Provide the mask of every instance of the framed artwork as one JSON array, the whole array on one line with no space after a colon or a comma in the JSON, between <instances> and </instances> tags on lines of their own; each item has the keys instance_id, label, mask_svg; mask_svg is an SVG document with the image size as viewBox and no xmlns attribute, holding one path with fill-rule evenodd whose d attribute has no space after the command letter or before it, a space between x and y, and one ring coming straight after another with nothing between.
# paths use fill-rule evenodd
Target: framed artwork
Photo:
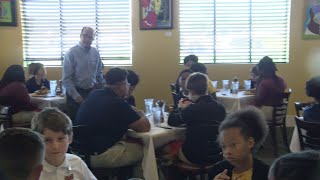
<instances>
[{"instance_id":1,"label":"framed artwork","mask_svg":"<svg viewBox=\"0 0 320 180\"><path fill-rule=\"evenodd\" d=\"M17 25L16 16L16 0L0 0L0 26L15 26Z\"/></svg>"},{"instance_id":2,"label":"framed artwork","mask_svg":"<svg viewBox=\"0 0 320 180\"><path fill-rule=\"evenodd\" d=\"M305 2L305 10L306 8L305 14L305 18L303 35L304 39L320 39L320 0L304 0Z\"/></svg>"},{"instance_id":3,"label":"framed artwork","mask_svg":"<svg viewBox=\"0 0 320 180\"><path fill-rule=\"evenodd\" d=\"M163 29L172 29L172 0L139 0L139 10L140 16L139 21L141 31L142 30Z\"/></svg>"}]
</instances>

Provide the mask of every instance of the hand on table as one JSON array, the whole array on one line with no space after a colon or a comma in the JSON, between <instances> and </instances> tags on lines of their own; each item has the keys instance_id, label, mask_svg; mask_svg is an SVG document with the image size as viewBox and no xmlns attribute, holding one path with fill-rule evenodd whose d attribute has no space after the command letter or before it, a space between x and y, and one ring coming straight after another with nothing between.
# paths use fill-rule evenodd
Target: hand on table
<instances>
[{"instance_id":1,"label":"hand on table","mask_svg":"<svg viewBox=\"0 0 320 180\"><path fill-rule=\"evenodd\" d=\"M230 178L227 174L227 169L225 169L225 170L216 176L215 176L213 180L230 180Z\"/></svg>"}]
</instances>

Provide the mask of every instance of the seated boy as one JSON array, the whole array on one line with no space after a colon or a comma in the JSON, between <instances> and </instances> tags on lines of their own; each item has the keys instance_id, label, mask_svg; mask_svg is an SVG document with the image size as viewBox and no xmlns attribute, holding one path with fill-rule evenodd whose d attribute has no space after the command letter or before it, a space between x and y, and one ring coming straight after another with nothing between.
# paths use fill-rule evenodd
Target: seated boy
<instances>
[{"instance_id":1,"label":"seated boy","mask_svg":"<svg viewBox=\"0 0 320 180\"><path fill-rule=\"evenodd\" d=\"M186 137L185 141L177 154L179 159L187 163L202 164L211 164L219 161L222 159L221 150L217 142L215 143L218 132L215 126L217 126L224 120L226 113L224 106L212 98L208 93L208 83L208 79L206 75L202 73L193 73L187 78L186 87L189 93L188 98L192 101L184 101L183 99L179 101L179 108L169 114L168 120L168 124L172 126L178 126L185 123L187 128L186 133ZM212 127L211 132L207 128Z\"/></svg>"},{"instance_id":2,"label":"seated boy","mask_svg":"<svg viewBox=\"0 0 320 180\"><path fill-rule=\"evenodd\" d=\"M71 121L68 116L59 110L55 108L46 108L34 117L32 121L31 126L33 130L40 133L44 135L45 149L45 160L43 164L43 169L39 180L74 179L96 180L95 176L91 172L88 168L86 164L77 156L70 154L66 153L69 145L72 141L72 125Z\"/></svg>"},{"instance_id":3,"label":"seated boy","mask_svg":"<svg viewBox=\"0 0 320 180\"><path fill-rule=\"evenodd\" d=\"M22 128L9 128L11 129L6 129L0 133L0 180L38 180L42 169L42 164L44 156L44 146L43 141L39 134L28 129Z\"/></svg>"}]
</instances>

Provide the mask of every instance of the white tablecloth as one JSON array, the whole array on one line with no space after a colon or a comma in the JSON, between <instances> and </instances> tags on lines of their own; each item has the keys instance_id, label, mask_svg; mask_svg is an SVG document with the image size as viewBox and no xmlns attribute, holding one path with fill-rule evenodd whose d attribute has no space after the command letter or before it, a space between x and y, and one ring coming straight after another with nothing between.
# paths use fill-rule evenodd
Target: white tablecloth
<instances>
[{"instance_id":1,"label":"white tablecloth","mask_svg":"<svg viewBox=\"0 0 320 180\"><path fill-rule=\"evenodd\" d=\"M227 113L231 113L237 111L250 105L253 105L254 103L254 95L252 94L245 94L245 91L241 91L237 94L232 94L228 92L217 92L217 97L218 101L222 103L225 106Z\"/></svg>"},{"instance_id":2,"label":"white tablecloth","mask_svg":"<svg viewBox=\"0 0 320 180\"><path fill-rule=\"evenodd\" d=\"M152 127L151 131L146 133L138 133L134 131L130 130L127 135L133 137L137 137L142 138L144 143L144 147L143 151L144 155L142 162L142 166L144 178L147 180L158 180L159 178L156 159L155 154L155 149L160 147L175 139L180 139L184 137L185 132L185 128L178 128L172 127L172 129L166 129L158 127ZM163 123L164 126L167 126L166 123Z\"/></svg>"},{"instance_id":3,"label":"white tablecloth","mask_svg":"<svg viewBox=\"0 0 320 180\"><path fill-rule=\"evenodd\" d=\"M300 152L301 150L299 138L298 133L297 126L295 126L291 140L290 144L290 148L291 152Z\"/></svg>"},{"instance_id":4,"label":"white tablecloth","mask_svg":"<svg viewBox=\"0 0 320 180\"><path fill-rule=\"evenodd\" d=\"M30 97L36 99L41 103L38 104L38 108L42 109L46 107L58 107L62 104L65 104L66 102L65 97L57 96L53 97Z\"/></svg>"}]
</instances>

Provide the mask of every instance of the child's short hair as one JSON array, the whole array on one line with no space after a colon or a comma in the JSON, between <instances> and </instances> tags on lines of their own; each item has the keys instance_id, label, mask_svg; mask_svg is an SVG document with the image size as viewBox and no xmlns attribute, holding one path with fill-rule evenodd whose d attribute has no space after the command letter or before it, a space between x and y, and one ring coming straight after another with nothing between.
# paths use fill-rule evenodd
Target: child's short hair
<instances>
[{"instance_id":1,"label":"child's short hair","mask_svg":"<svg viewBox=\"0 0 320 180\"><path fill-rule=\"evenodd\" d=\"M44 157L44 147L43 140L39 134L29 129L23 128L10 128L6 129L0 133L0 174L5 177L0 177L0 180L4 178L9 180L12 179L26 179L30 176L33 171L37 166L41 165Z\"/></svg>"},{"instance_id":2,"label":"child's short hair","mask_svg":"<svg viewBox=\"0 0 320 180\"><path fill-rule=\"evenodd\" d=\"M219 134L226 129L233 128L238 128L240 129L240 133L246 138L252 137L255 141L255 146L254 144L253 150L255 150L262 145L262 144L266 138L268 133L268 126L266 122L265 117L262 112L258 109L252 106L249 107L244 109L233 113L227 116L225 120L220 124L219 129Z\"/></svg>"},{"instance_id":3,"label":"child's short hair","mask_svg":"<svg viewBox=\"0 0 320 180\"><path fill-rule=\"evenodd\" d=\"M269 171L269 176L275 177L274 178L274 180L319 180L320 178L320 152L318 151L312 150L308 150L310 151L304 151L296 153L291 153L280 157L273 162Z\"/></svg>"},{"instance_id":4,"label":"child's short hair","mask_svg":"<svg viewBox=\"0 0 320 180\"><path fill-rule=\"evenodd\" d=\"M207 74L207 67L202 63L197 63L199 62L195 63L190 66L190 70L192 70L194 72L199 72L205 74Z\"/></svg>"},{"instance_id":5,"label":"child's short hair","mask_svg":"<svg viewBox=\"0 0 320 180\"><path fill-rule=\"evenodd\" d=\"M190 74L186 81L186 88L191 91L192 91L198 95L203 95L207 94L208 90L208 78L205 74L197 72L195 73Z\"/></svg>"},{"instance_id":6,"label":"child's short hair","mask_svg":"<svg viewBox=\"0 0 320 180\"><path fill-rule=\"evenodd\" d=\"M185 65L190 61L194 62L194 63L198 62L198 56L192 54L187 56L184 58L184 65Z\"/></svg>"},{"instance_id":7,"label":"child's short hair","mask_svg":"<svg viewBox=\"0 0 320 180\"><path fill-rule=\"evenodd\" d=\"M316 98L314 99L320 100L320 76L316 76L312 78L306 82L306 88L305 86L306 92L306 94L311 97Z\"/></svg>"},{"instance_id":8,"label":"child's short hair","mask_svg":"<svg viewBox=\"0 0 320 180\"><path fill-rule=\"evenodd\" d=\"M129 84L130 82L130 86L136 86L139 82L140 80L139 75L132 70L127 70L128 74L127 78L128 82Z\"/></svg>"},{"instance_id":9,"label":"child's short hair","mask_svg":"<svg viewBox=\"0 0 320 180\"><path fill-rule=\"evenodd\" d=\"M65 114L56 108L45 108L38 114L32 119L31 126L32 130L33 130L42 134L43 134L44 129L47 128L53 131L58 132L63 132L63 133L68 135L72 135L72 123L69 117Z\"/></svg>"}]
</instances>

